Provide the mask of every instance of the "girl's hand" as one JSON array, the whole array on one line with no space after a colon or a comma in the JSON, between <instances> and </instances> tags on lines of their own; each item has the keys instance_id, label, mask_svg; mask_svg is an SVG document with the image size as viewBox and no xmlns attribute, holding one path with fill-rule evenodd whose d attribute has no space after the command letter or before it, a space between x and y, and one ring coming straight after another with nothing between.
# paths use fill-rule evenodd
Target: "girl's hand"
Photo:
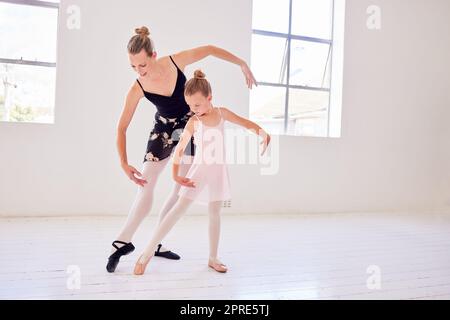
<instances>
[{"instance_id":1,"label":"girl's hand","mask_svg":"<svg viewBox=\"0 0 450 320\"><path fill-rule=\"evenodd\" d=\"M174 179L176 182L184 186L189 187L195 188L195 182L191 180L188 178L179 176L175 176Z\"/></svg>"},{"instance_id":2,"label":"girl's hand","mask_svg":"<svg viewBox=\"0 0 450 320\"><path fill-rule=\"evenodd\" d=\"M142 177L142 175L137 169L130 165L126 164L125 164L123 165L122 166L123 171L124 169L126 175L128 176L130 180L134 181L135 183L143 187L147 182L145 179L140 179L135 176L136 175L140 177Z\"/></svg>"},{"instance_id":3,"label":"girl's hand","mask_svg":"<svg viewBox=\"0 0 450 320\"><path fill-rule=\"evenodd\" d=\"M261 134L260 134L263 139L260 144L262 145L263 149L261 156L264 154L269 144L271 139L270 135L263 131Z\"/></svg>"},{"instance_id":4,"label":"girl's hand","mask_svg":"<svg viewBox=\"0 0 450 320\"><path fill-rule=\"evenodd\" d=\"M244 61L241 66L241 69L246 79L246 82L249 89L253 89L252 88L253 83L256 87L257 85L256 80L253 75L252 72L248 66Z\"/></svg>"}]
</instances>

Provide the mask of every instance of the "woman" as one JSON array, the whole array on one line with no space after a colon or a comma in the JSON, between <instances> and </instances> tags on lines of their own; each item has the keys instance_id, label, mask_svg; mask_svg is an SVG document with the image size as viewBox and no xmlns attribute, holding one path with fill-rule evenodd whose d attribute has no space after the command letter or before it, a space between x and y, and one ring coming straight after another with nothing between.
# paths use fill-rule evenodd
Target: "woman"
<instances>
[{"instance_id":1,"label":"woman","mask_svg":"<svg viewBox=\"0 0 450 320\"><path fill-rule=\"evenodd\" d=\"M179 137L189 119L193 114L184 99L184 87L186 80L183 70L188 65L203 59L211 55L240 66L246 80L247 86L251 89L256 81L246 62L223 49L209 45L187 50L168 56L158 58L147 27L142 27L135 30L136 34L129 40L128 49L129 58L132 68L138 73L139 77L129 90L124 108L118 124L117 145L122 168L127 176L138 185L138 191L126 222L116 239L112 244L113 247L106 268L108 272L114 272L119 262L121 256L126 255L134 251L135 247L131 242L133 236L138 227L150 210L153 202L153 193L158 177L167 164L174 148L178 144ZM154 127L150 134L144 159L142 173L128 163L126 151L126 132L140 99L144 97L151 101L158 108L155 114ZM159 215L159 224L178 199L179 184L174 184L173 190L167 199ZM181 258L177 254L168 250L159 244L154 255L176 260ZM192 161L187 160L180 167L180 175L186 174ZM192 140L185 153L188 157L192 157L195 151Z\"/></svg>"}]
</instances>

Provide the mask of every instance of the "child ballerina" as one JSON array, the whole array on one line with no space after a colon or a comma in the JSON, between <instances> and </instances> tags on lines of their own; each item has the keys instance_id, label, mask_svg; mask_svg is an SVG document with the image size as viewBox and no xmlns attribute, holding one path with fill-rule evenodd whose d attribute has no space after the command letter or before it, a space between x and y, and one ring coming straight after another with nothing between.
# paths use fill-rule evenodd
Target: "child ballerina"
<instances>
[{"instance_id":1,"label":"child ballerina","mask_svg":"<svg viewBox=\"0 0 450 320\"><path fill-rule=\"evenodd\" d=\"M187 123L181 135L173 156L173 167L172 172L174 180L181 185L177 202L156 229L149 243L135 265L134 274L139 275L144 274L147 265L153 256L157 246L186 211L193 201L208 205L209 219L209 255L208 266L218 272L225 273L229 268L218 259L218 250L220 231L220 212L223 201L231 198L228 172L225 162L224 137L224 122L229 121L248 129L262 137L262 156L270 142L270 136L260 127L255 123L239 116L224 107L212 107L211 87L204 74L201 70L196 70L193 78L186 83L184 93L186 101L194 115ZM192 165L185 177L179 176L179 168L185 148L191 139L193 134L196 150Z\"/></svg>"}]
</instances>

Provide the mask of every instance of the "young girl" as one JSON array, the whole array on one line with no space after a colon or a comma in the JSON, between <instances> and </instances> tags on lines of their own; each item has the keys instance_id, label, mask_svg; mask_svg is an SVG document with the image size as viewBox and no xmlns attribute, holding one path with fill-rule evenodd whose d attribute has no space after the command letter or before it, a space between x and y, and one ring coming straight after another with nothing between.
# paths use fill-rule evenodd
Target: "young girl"
<instances>
[{"instance_id":1,"label":"young girl","mask_svg":"<svg viewBox=\"0 0 450 320\"><path fill-rule=\"evenodd\" d=\"M228 171L225 163L224 140L224 122L229 121L253 131L263 138L262 144L264 153L270 141L270 136L255 123L239 116L224 107L213 107L211 102L212 94L210 85L205 76L199 69L194 72L194 78L189 80L186 84L184 92L185 99L194 115L190 118L185 127L174 153L173 166L173 179L181 185L178 201L167 214L156 229L150 242L136 263L134 271L135 275L142 275L145 271L147 265L154 254L157 245L167 234L178 220L186 211L193 201L208 204L209 218L209 234L210 248L208 266L219 272L225 273L228 269L218 258L218 249L220 230L220 212L222 201L230 199L230 191ZM179 176L179 169L183 153L193 135L196 148L196 152L191 166L185 177Z\"/></svg>"}]
</instances>

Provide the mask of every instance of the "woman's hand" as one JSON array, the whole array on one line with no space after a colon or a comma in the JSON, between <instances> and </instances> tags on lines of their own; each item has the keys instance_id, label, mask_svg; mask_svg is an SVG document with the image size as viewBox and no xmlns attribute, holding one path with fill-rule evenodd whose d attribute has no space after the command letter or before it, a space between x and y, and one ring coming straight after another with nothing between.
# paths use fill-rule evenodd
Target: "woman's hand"
<instances>
[{"instance_id":1,"label":"woman's hand","mask_svg":"<svg viewBox=\"0 0 450 320\"><path fill-rule=\"evenodd\" d=\"M179 176L175 176L174 179L176 182L184 186L189 187L195 188L195 182L191 180L188 178Z\"/></svg>"},{"instance_id":2,"label":"woman's hand","mask_svg":"<svg viewBox=\"0 0 450 320\"><path fill-rule=\"evenodd\" d=\"M241 69L246 79L246 82L249 89L253 89L252 88L253 83L256 87L257 85L257 83L255 78L254 77L252 72L248 66L247 63L243 62L241 65Z\"/></svg>"},{"instance_id":3,"label":"woman's hand","mask_svg":"<svg viewBox=\"0 0 450 320\"><path fill-rule=\"evenodd\" d=\"M260 144L262 145L263 150L261 154L261 157L264 154L270 142L271 138L269 134L268 134L264 131L262 131L262 133L260 135L263 139Z\"/></svg>"},{"instance_id":4,"label":"woman's hand","mask_svg":"<svg viewBox=\"0 0 450 320\"><path fill-rule=\"evenodd\" d=\"M127 164L123 164L122 167L122 168L125 172L125 173L129 178L129 179L133 181L137 184L143 187L147 182L145 179L140 179L135 176L136 175L140 177L142 177L142 175L137 169L132 166Z\"/></svg>"}]
</instances>

